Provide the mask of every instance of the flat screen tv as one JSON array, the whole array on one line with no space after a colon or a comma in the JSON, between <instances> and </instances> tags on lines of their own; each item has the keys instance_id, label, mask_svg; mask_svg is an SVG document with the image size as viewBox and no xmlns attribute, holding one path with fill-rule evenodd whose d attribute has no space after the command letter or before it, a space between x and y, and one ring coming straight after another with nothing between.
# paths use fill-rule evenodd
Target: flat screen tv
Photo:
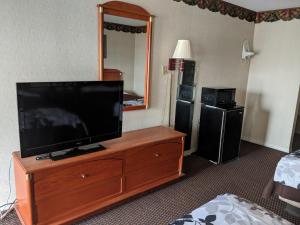
<instances>
[{"instance_id":1,"label":"flat screen tv","mask_svg":"<svg viewBox=\"0 0 300 225\"><path fill-rule=\"evenodd\" d=\"M21 157L26 157L43 154L100 142L106 140L121 137L122 131L123 81L89 81L87 82L54 82L32 83L17 83L17 93Z\"/></svg>"}]
</instances>

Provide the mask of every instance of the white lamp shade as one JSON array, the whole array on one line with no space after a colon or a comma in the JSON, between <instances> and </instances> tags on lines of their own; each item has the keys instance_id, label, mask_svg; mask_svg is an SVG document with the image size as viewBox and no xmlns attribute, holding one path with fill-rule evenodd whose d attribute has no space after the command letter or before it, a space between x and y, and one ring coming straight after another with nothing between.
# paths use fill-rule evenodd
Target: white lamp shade
<instances>
[{"instance_id":1,"label":"white lamp shade","mask_svg":"<svg viewBox=\"0 0 300 225\"><path fill-rule=\"evenodd\" d=\"M177 59L190 59L192 58L191 49L191 45L189 40L178 40L178 42L174 53L172 58Z\"/></svg>"}]
</instances>

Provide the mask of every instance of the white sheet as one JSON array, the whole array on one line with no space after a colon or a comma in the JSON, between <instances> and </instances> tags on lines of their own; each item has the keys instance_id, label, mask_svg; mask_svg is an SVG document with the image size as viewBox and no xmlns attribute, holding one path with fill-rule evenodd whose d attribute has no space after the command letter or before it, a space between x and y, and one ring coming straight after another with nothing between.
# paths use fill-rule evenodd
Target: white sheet
<instances>
[{"instance_id":1,"label":"white sheet","mask_svg":"<svg viewBox=\"0 0 300 225\"><path fill-rule=\"evenodd\" d=\"M277 166L274 177L274 181L293 188L300 190L300 150L285 156L280 160Z\"/></svg>"},{"instance_id":2,"label":"white sheet","mask_svg":"<svg viewBox=\"0 0 300 225\"><path fill-rule=\"evenodd\" d=\"M185 216L169 225L291 225L293 224L275 214L249 201L232 194L225 194L217 196L214 200L209 202Z\"/></svg>"}]
</instances>

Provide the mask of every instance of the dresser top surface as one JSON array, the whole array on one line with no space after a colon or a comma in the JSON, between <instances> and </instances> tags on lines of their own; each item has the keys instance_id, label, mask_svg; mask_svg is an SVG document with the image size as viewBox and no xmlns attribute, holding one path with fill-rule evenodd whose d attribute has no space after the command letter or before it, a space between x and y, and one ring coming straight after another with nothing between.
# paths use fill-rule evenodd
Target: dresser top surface
<instances>
[{"instance_id":1,"label":"dresser top surface","mask_svg":"<svg viewBox=\"0 0 300 225\"><path fill-rule=\"evenodd\" d=\"M104 157L112 154L117 153L133 148L167 140L183 137L185 136L185 134L163 126L155 127L132 131L122 133L122 137L102 142L101 143L106 149L106 150L79 156L57 161L53 161L49 159L37 161L35 156L25 158L21 158L20 151L13 152L13 155L15 162L20 164L26 173L30 173L34 171L41 170L53 167L66 165L80 161L91 160L100 157Z\"/></svg>"}]
</instances>

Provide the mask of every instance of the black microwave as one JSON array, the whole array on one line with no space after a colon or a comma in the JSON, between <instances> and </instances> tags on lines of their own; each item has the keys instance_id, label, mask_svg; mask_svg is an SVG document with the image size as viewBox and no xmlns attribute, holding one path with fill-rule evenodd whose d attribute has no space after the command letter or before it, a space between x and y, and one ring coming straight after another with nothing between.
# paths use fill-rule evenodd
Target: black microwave
<instances>
[{"instance_id":1,"label":"black microwave","mask_svg":"<svg viewBox=\"0 0 300 225\"><path fill-rule=\"evenodd\" d=\"M204 104L217 107L224 108L230 108L236 106L235 98L236 90L235 88L229 88L211 87L203 87L202 90L201 102Z\"/></svg>"}]
</instances>

